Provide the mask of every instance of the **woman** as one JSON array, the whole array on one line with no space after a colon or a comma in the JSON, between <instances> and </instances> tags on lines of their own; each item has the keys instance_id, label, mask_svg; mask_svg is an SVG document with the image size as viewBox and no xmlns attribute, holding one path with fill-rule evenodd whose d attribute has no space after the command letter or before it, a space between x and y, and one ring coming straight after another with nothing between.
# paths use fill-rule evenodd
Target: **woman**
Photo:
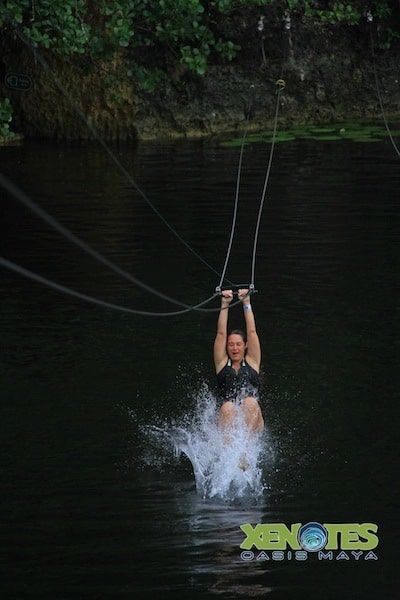
<instances>
[{"instance_id":1,"label":"woman","mask_svg":"<svg viewBox=\"0 0 400 600\"><path fill-rule=\"evenodd\" d=\"M263 432L264 422L258 400L258 393L260 382L261 349L251 305L248 289L238 289L238 299L242 302L246 328L246 334L235 329L228 335L227 331L229 306L233 298L233 290L224 290L221 294L221 309L218 317L216 338L214 344L214 361L217 377L218 395L222 403L220 409L220 423L222 430L226 431L233 428L238 411L242 411L247 425L251 434Z\"/></svg>"}]
</instances>

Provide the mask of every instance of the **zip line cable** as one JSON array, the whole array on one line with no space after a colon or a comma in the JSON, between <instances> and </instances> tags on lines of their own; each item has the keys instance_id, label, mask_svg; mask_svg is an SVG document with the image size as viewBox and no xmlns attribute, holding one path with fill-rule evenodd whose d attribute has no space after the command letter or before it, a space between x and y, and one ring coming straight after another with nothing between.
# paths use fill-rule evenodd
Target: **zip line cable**
<instances>
[{"instance_id":1,"label":"zip line cable","mask_svg":"<svg viewBox=\"0 0 400 600\"><path fill-rule=\"evenodd\" d=\"M57 231L88 254L121 276L145 290L169 302L185 308L185 310L165 313L151 313L147 311L137 311L130 309L118 308L138 314L170 315L179 314L192 310L200 310L203 305L214 298L216 294L196 306L190 306L172 298L147 285L117 266L97 252L60 224L31 200L13 184L0 174L0 184L28 208ZM35 57L63 95L68 101L94 137L98 141L109 156L126 177L133 187L179 241L206 266L215 273L220 273L210 265L182 238L157 209L112 151L94 127L88 120L72 97L65 89L52 69L27 36L21 31L20 27L16 27L15 32L24 44L33 52ZM270 153L258 213L254 236L251 269L250 291L254 291L257 248L261 221L271 169L276 137L281 93L285 87L285 83L282 77L284 61L282 65L281 78L276 82L277 88L277 98L273 132ZM239 199L240 183L244 150L247 132L248 120L248 114L242 140L237 174L235 200L230 237L224 264L217 289L221 289L226 273L233 243L236 225ZM371 26L370 31L371 50L377 94L385 126L394 149L400 158L400 152L392 135L386 117L378 79ZM1 264L29 276L59 289L68 289L16 265L5 259L1 259ZM285 28L288 32L291 27L290 16L287 12L285 19ZM87 299L90 297L70 289L68 293ZM368 23L373 23L373 17L370 11L366 11ZM96 302L111 306L117 306L96 299L92 299Z\"/></svg>"},{"instance_id":2,"label":"zip line cable","mask_svg":"<svg viewBox=\"0 0 400 600\"><path fill-rule=\"evenodd\" d=\"M286 55L285 51L282 64L280 78L276 81L277 91L277 97L272 140L267 168L258 213L254 237L251 268L250 291L251 293L255 291L255 265L257 248L261 218L264 206L271 168L276 138L281 93L286 86L283 76L284 65L286 61ZM242 139L238 168L236 187L236 191L231 232L227 253L219 285L215 290L221 290L230 256L236 224L239 197L240 183L244 150L247 133L247 129L249 117L249 111L246 117L246 123ZM289 13L285 13L285 31L289 32L291 28L291 21ZM258 24L258 30L261 32L264 26L261 19Z\"/></svg>"},{"instance_id":3,"label":"zip line cable","mask_svg":"<svg viewBox=\"0 0 400 600\"><path fill-rule=\"evenodd\" d=\"M182 311L159 312L143 311L126 308L91 297L51 281L12 262L0 257L0 263L4 266L28 277L58 290L95 303L125 311L143 315L162 316L181 314L192 310L213 311L219 309L205 309L201 307L214 298L217 294L194 306L190 306L166 295L139 280L116 265L86 244L37 205L32 200L5 177L0 174L0 184L23 204L72 243L119 275L145 290L171 303L184 307ZM202 262L210 269L218 274L218 272L193 250L160 213L144 193L98 133L95 127L89 123L86 117L71 96L64 88L52 69L26 36L17 27L15 31L23 43L27 45L34 54L36 58L95 138L149 206L179 240ZM250 291L254 292L255 264L256 251L261 218L271 166L276 134L280 96L281 92L284 87L284 81L280 78L278 90L274 129L270 155L264 186L259 209L254 240ZM239 199L240 181L249 114L248 113L242 141L238 168L232 226L226 257L218 288L220 290L225 277L234 237ZM288 28L286 19L286 29L290 29L290 18Z\"/></svg>"},{"instance_id":4,"label":"zip line cable","mask_svg":"<svg viewBox=\"0 0 400 600\"><path fill-rule=\"evenodd\" d=\"M29 38L22 33L19 27L15 28L16 33L21 40L33 53L35 57L63 95L67 100L94 137L100 144L115 164L125 176L133 187L156 215L166 226L171 232L188 250L210 270L219 275L219 272L200 256L180 235L165 218L139 186L128 171L122 164L109 147L97 131L95 127L88 121L86 117L70 94L67 92L50 66L33 45Z\"/></svg>"},{"instance_id":5,"label":"zip line cable","mask_svg":"<svg viewBox=\"0 0 400 600\"><path fill-rule=\"evenodd\" d=\"M260 202L256 225L254 237L251 270L251 279L250 281L253 289L255 285L255 268L257 248L261 219L264 206L271 169L276 137L279 109L281 91L284 89L284 83L283 78L277 81L278 87L275 116L274 126L268 164L266 172L262 194Z\"/></svg>"},{"instance_id":6,"label":"zip line cable","mask_svg":"<svg viewBox=\"0 0 400 600\"><path fill-rule=\"evenodd\" d=\"M194 310L205 312L213 312L218 309L207 309L202 307L213 299L218 294L214 294L197 305L189 305L173 298L161 292L150 286L123 270L91 247L61 224L36 204L12 182L7 179L4 175L0 173L0 185L7 191L65 238L99 262L137 286L154 295L173 304L184 307L185 310L172 312L160 312L142 311L120 307L117 309L136 314L156 316L172 316L185 313ZM102 301L70 289L51 281L12 262L0 257L0 263L4 266L19 273L44 284L69 294L78 297L111 307L117 306Z\"/></svg>"},{"instance_id":7,"label":"zip line cable","mask_svg":"<svg viewBox=\"0 0 400 600\"><path fill-rule=\"evenodd\" d=\"M107 302L77 291L48 279L0 256L0 265L28 278L58 291L72 296L91 303L122 312L144 316L162 317L171 316L175 316L184 314L194 310L209 312L215 312L220 310L219 308L211 309L200 308L214 298L216 294L205 300L198 305L177 311L166 312L146 311L125 307L112 303Z\"/></svg>"},{"instance_id":8,"label":"zip line cable","mask_svg":"<svg viewBox=\"0 0 400 600\"><path fill-rule=\"evenodd\" d=\"M233 242L234 235L236 224L238 207L239 199L240 183L244 150L247 133L247 129L249 117L247 114L241 145L237 176L236 185L235 201L234 206L232 222L230 237L225 260L218 288L216 289L221 289L225 276L229 260Z\"/></svg>"},{"instance_id":9,"label":"zip line cable","mask_svg":"<svg viewBox=\"0 0 400 600\"><path fill-rule=\"evenodd\" d=\"M272 163L276 139L281 93L285 89L286 84L283 78L284 66L286 62L286 51L288 46L289 40L285 47L281 70L280 78L276 81L277 95L275 114L274 125L270 153L259 208L254 237L251 271L251 288L254 289L255 285L255 272L257 248L262 214L263 210L268 186ZM291 28L291 20L289 12L286 12L284 21L285 35L289 35Z\"/></svg>"},{"instance_id":10,"label":"zip line cable","mask_svg":"<svg viewBox=\"0 0 400 600\"><path fill-rule=\"evenodd\" d=\"M382 95L381 95L377 71L374 48L372 31L372 27L373 17L369 11L367 14L367 20L370 24L370 39L372 59L376 89L380 107L384 123L389 137L393 147L400 159L400 151L393 137L387 120L383 103Z\"/></svg>"},{"instance_id":11,"label":"zip line cable","mask_svg":"<svg viewBox=\"0 0 400 600\"><path fill-rule=\"evenodd\" d=\"M11 194L26 207L36 214L37 216L57 231L64 237L96 260L109 268L113 271L144 290L162 299L190 310L192 307L186 304L176 300L158 291L122 269L88 245L56 220L34 202L13 183L0 173L0 185Z\"/></svg>"}]
</instances>

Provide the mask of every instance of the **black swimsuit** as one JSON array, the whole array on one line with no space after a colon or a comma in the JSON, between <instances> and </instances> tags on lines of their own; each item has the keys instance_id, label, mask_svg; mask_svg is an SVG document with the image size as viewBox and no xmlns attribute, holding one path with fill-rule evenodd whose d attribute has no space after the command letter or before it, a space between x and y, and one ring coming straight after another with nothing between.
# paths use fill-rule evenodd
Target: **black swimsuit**
<instances>
[{"instance_id":1,"label":"black swimsuit","mask_svg":"<svg viewBox=\"0 0 400 600\"><path fill-rule=\"evenodd\" d=\"M260 377L258 372L253 368L243 359L240 367L237 373L232 365L230 358L227 363L217 375L217 395L220 402L242 400L249 395L259 400Z\"/></svg>"}]
</instances>

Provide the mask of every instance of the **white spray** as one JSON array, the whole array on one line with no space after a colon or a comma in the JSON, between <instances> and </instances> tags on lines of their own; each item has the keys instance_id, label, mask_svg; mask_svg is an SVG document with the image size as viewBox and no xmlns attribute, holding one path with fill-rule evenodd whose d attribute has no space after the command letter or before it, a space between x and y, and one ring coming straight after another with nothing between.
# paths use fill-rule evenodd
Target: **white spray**
<instances>
[{"instance_id":1,"label":"white spray","mask_svg":"<svg viewBox=\"0 0 400 600\"><path fill-rule=\"evenodd\" d=\"M255 502L261 498L267 486L263 478L263 464L273 462L273 454L267 431L262 435L250 436L244 420L238 416L233 430L223 434L218 424L218 413L215 399L206 386L196 396L196 406L193 414L184 416L179 422L164 423L162 427L147 424L143 429L146 434L152 437L159 449L165 450L167 446L178 457L184 454L191 462L198 494L205 499L221 500L226 502L245 501Z\"/></svg>"}]
</instances>

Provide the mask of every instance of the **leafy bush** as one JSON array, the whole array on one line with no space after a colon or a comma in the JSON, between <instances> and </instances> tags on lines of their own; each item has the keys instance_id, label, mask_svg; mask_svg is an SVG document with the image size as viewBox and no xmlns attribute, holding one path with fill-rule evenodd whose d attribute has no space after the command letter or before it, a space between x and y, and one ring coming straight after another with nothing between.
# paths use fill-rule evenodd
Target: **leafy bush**
<instances>
[{"instance_id":1,"label":"leafy bush","mask_svg":"<svg viewBox=\"0 0 400 600\"><path fill-rule=\"evenodd\" d=\"M391 15L390 0L372 0L367 3L362 0L354 0L351 2L339 2L335 1L325 2L320 2L313 0L287 0L288 9L301 11L307 16L316 18L323 22L335 25L340 23L352 25L358 24L365 16L367 8L376 18L383 18ZM323 7L319 7L322 3Z\"/></svg>"},{"instance_id":2,"label":"leafy bush","mask_svg":"<svg viewBox=\"0 0 400 600\"><path fill-rule=\"evenodd\" d=\"M210 53L214 51L225 59L232 60L239 48L229 40L220 39L214 35L211 25L220 13L244 4L265 4L271 0L248 0L244 2L225 0L210 3L211 14L206 11L201 0L159 0L155 2L148 0L102 0L94 5L86 0L6 0L0 7L0 21L11 23L13 27L20 27L22 32L27 36L35 47L49 49L65 57L86 52L97 57L109 59L116 48L125 47L137 54L142 47L165 47L173 56L178 57L192 71L200 74L204 73Z\"/></svg>"},{"instance_id":3,"label":"leafy bush","mask_svg":"<svg viewBox=\"0 0 400 600\"><path fill-rule=\"evenodd\" d=\"M64 57L84 54L95 60L99 58L103 60L111 59L118 48L126 48L126 70L143 82L148 89L155 85L168 64L182 63L190 71L202 76L205 72L210 61L216 59L230 61L236 57L240 48L235 42L229 19L235 12L273 5L283 13L287 10L296 11L326 23L354 25L365 17L365 1L355 0L348 2L304 0L96 0L3 0L0 4L0 23L5 31L13 32L17 27L30 39L34 47L47 49ZM393 0L369 0L368 7L377 18L388 17ZM394 33L390 39L396 38Z\"/></svg>"}]
</instances>

